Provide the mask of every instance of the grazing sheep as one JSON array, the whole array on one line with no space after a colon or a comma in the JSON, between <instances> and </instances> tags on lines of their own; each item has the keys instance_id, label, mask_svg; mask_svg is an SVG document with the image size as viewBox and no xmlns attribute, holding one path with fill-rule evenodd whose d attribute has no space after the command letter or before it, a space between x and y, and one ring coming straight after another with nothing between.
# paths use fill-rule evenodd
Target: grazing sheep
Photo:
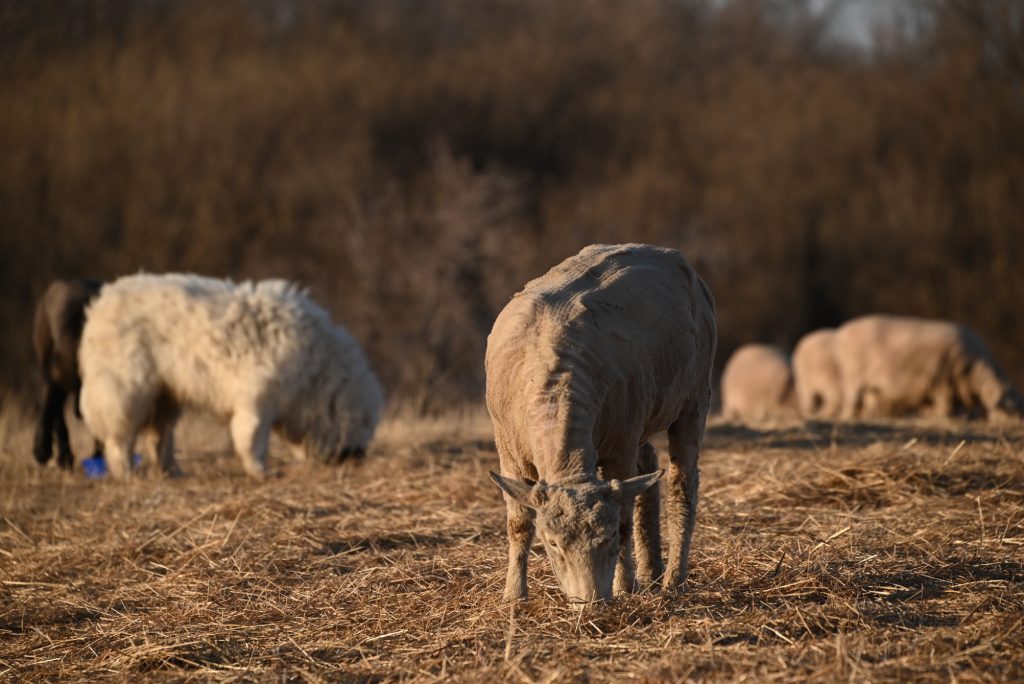
<instances>
[{"instance_id":1,"label":"grazing sheep","mask_svg":"<svg viewBox=\"0 0 1024 684\"><path fill-rule=\"evenodd\" d=\"M363 453L373 435L383 403L382 391L357 342L340 326L334 324L327 313L293 285L280 279L240 284L192 275L140 275L125 277L105 287L89 308L80 351L82 413L88 425L105 443L110 472L117 479L130 475L129 455L138 432L143 431L148 452L168 474L178 473L173 446L173 428L182 405L202 408L229 419L233 444L249 475L264 476L269 435L276 428L298 456L314 456L332 462Z\"/></svg>"},{"instance_id":2,"label":"grazing sheep","mask_svg":"<svg viewBox=\"0 0 1024 684\"><path fill-rule=\"evenodd\" d=\"M591 245L526 285L500 313L488 338L486 357L486 399L494 427L502 474L490 474L506 496L509 558L505 600L526 599L527 561L535 525L563 591L573 602L610 599L614 583L616 594L633 590L635 579L631 542L634 500L637 496L638 571L643 582L654 582L664 575L667 587L680 586L686 578L698 493L698 460L710 399L711 368L717 337L713 299L705 284L677 251L645 245ZM659 532L658 458L648 439L667 428L671 458L667 496L669 548L667 573L663 572Z\"/></svg>"},{"instance_id":3,"label":"grazing sheep","mask_svg":"<svg viewBox=\"0 0 1024 684\"><path fill-rule=\"evenodd\" d=\"M75 465L65 415L65 404L69 396L73 397L76 414L78 410L78 393L81 385L78 368L78 349L85 319L85 307L98 293L102 282L90 279L53 280L37 304L33 325L33 346L45 385L45 397L34 439L33 452L36 462L46 464L52 456L54 433L57 437L58 465L65 470Z\"/></svg>"},{"instance_id":4,"label":"grazing sheep","mask_svg":"<svg viewBox=\"0 0 1024 684\"><path fill-rule=\"evenodd\" d=\"M722 405L723 415L732 420L755 422L796 417L796 412L792 370L789 360L784 351L775 346L762 344L747 344L736 350L730 358L724 369L721 382Z\"/></svg>"},{"instance_id":5,"label":"grazing sheep","mask_svg":"<svg viewBox=\"0 0 1024 684\"><path fill-rule=\"evenodd\" d=\"M983 411L989 418L1021 417L1024 402L979 338L965 327L946 321L884 315L870 315L851 320L837 330L835 348L844 396L842 414L844 418L894 416L923 413L943 417L962 412L972 415Z\"/></svg>"},{"instance_id":6,"label":"grazing sheep","mask_svg":"<svg viewBox=\"0 0 1024 684\"><path fill-rule=\"evenodd\" d=\"M798 343L793 353L792 363L796 393L801 414L805 419L835 419L839 417L842 404L842 391L838 365L835 356L835 329L821 329L804 335Z\"/></svg>"}]
</instances>

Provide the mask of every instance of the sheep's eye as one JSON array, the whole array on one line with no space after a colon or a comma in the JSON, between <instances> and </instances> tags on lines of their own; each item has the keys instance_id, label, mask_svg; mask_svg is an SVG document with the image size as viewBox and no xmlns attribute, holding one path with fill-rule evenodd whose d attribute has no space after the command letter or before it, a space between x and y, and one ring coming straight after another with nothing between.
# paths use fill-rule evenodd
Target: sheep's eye
<instances>
[{"instance_id":1,"label":"sheep's eye","mask_svg":"<svg viewBox=\"0 0 1024 684\"><path fill-rule=\"evenodd\" d=\"M548 541L549 546L555 549L559 548L557 543L553 538L549 538Z\"/></svg>"}]
</instances>

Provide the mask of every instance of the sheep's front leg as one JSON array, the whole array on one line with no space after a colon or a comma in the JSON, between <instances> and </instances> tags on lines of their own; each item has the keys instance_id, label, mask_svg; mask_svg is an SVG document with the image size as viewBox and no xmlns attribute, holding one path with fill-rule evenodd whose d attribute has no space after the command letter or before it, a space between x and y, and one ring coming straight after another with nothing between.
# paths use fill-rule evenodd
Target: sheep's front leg
<instances>
[{"instance_id":1,"label":"sheep's front leg","mask_svg":"<svg viewBox=\"0 0 1024 684\"><path fill-rule=\"evenodd\" d=\"M950 383L940 382L934 389L930 398L931 404L928 414L934 418L947 418L953 415L954 409L954 399L953 388Z\"/></svg>"},{"instance_id":2,"label":"sheep's front leg","mask_svg":"<svg viewBox=\"0 0 1024 684\"><path fill-rule=\"evenodd\" d=\"M644 586L652 586L660 580L664 573L664 566L661 555L660 518L660 482L649 488L636 499L634 531L634 545L636 561L636 573L639 580ZM655 450L648 441L641 446L638 461L639 474L654 473L658 468L658 458Z\"/></svg>"},{"instance_id":3,"label":"sheep's front leg","mask_svg":"<svg viewBox=\"0 0 1024 684\"><path fill-rule=\"evenodd\" d=\"M637 588L636 583L636 577L633 554L633 543L632 538L633 524L634 500L622 502L620 509L619 540L619 552L614 579L613 590L614 595L620 595L634 592Z\"/></svg>"},{"instance_id":4,"label":"sheep's front leg","mask_svg":"<svg viewBox=\"0 0 1024 684\"><path fill-rule=\"evenodd\" d=\"M506 495L507 511L507 530L509 542L509 562L504 597L505 601L517 601L527 599L528 594L527 585L527 573L528 559L535 530L534 512L530 509L519 504Z\"/></svg>"},{"instance_id":5,"label":"sheep's front leg","mask_svg":"<svg viewBox=\"0 0 1024 684\"><path fill-rule=\"evenodd\" d=\"M237 410L231 420L230 429L235 450L240 458L247 473L254 478L262 479L267 475L266 460L270 431L272 426L270 421L249 410Z\"/></svg>"},{"instance_id":6,"label":"sheep's front leg","mask_svg":"<svg viewBox=\"0 0 1024 684\"><path fill-rule=\"evenodd\" d=\"M174 438L173 431L180 414L180 410L174 401L165 395L158 398L154 405L152 416L142 435L144 439L146 457L151 462L159 466L162 472L169 477L176 477L182 474L174 455Z\"/></svg>"},{"instance_id":7,"label":"sheep's front leg","mask_svg":"<svg viewBox=\"0 0 1024 684\"><path fill-rule=\"evenodd\" d=\"M704 430L706 412L695 408L684 412L669 429L670 464L666 496L666 509L669 539L668 564L665 580L665 588L681 588L687 579L688 571L688 560L693 532L695 524L699 485L698 458Z\"/></svg>"},{"instance_id":8,"label":"sheep's front leg","mask_svg":"<svg viewBox=\"0 0 1024 684\"><path fill-rule=\"evenodd\" d=\"M131 478L132 474L132 468L131 457L134 440L114 438L106 440L105 445L105 453L108 470L112 478L116 480L126 480Z\"/></svg>"}]
</instances>

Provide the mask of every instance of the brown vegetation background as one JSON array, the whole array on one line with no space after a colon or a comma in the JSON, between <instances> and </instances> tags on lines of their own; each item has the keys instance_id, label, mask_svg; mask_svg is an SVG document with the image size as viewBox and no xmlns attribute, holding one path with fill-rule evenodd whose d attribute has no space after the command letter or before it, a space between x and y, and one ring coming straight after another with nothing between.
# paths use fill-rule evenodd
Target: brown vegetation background
<instances>
[{"instance_id":1,"label":"brown vegetation background","mask_svg":"<svg viewBox=\"0 0 1024 684\"><path fill-rule=\"evenodd\" d=\"M976 328L1019 385L1024 384L1024 324L1019 313L1024 284L1024 17L1014 0L924 2L914 24L884 35L869 54L827 42L824 27L798 0L714 3L702 0L547 2L543 0L323 0L318 2L149 0L3 1L0 13L0 383L16 395L31 388L29 320L34 301L52 277L180 270L237 278L290 277L303 283L363 342L390 392L427 410L481 396L484 340L496 313L522 283L591 241L643 241L678 247L700 268L719 300L721 362L737 344L757 339L791 345L804 331L868 311L948 317Z\"/></svg>"}]
</instances>

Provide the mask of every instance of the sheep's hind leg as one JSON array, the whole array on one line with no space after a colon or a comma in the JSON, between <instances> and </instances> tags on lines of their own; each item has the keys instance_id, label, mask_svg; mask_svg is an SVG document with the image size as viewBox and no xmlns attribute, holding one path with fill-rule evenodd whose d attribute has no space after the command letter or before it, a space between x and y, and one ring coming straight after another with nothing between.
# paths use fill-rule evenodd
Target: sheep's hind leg
<instances>
[{"instance_id":1,"label":"sheep's hind leg","mask_svg":"<svg viewBox=\"0 0 1024 684\"><path fill-rule=\"evenodd\" d=\"M661 555L660 518L660 482L649 488L636 499L634 515L634 543L637 579L644 586L655 586L664 574L664 566ZM655 472L658 468L658 454L649 442L645 442L640 448L638 462L638 470L641 475Z\"/></svg>"},{"instance_id":2,"label":"sheep's hind leg","mask_svg":"<svg viewBox=\"0 0 1024 684\"><path fill-rule=\"evenodd\" d=\"M620 595L635 592L637 588L633 549L633 535L635 499L630 497L620 503L619 530L618 528L619 544L618 554L613 583L613 595ZM630 463L602 469L600 476L607 480L625 480L637 475L637 468L635 464ZM624 445L609 446L610 451L618 453L629 449ZM637 438L625 439L625 444L637 444Z\"/></svg>"},{"instance_id":3,"label":"sheep's hind leg","mask_svg":"<svg viewBox=\"0 0 1024 684\"><path fill-rule=\"evenodd\" d=\"M264 419L254 412L247 410L240 410L235 412L231 420L230 428L235 451L241 459L246 472L251 476L258 479L263 479L267 474L266 460L270 433L272 425L270 421Z\"/></svg>"}]
</instances>

